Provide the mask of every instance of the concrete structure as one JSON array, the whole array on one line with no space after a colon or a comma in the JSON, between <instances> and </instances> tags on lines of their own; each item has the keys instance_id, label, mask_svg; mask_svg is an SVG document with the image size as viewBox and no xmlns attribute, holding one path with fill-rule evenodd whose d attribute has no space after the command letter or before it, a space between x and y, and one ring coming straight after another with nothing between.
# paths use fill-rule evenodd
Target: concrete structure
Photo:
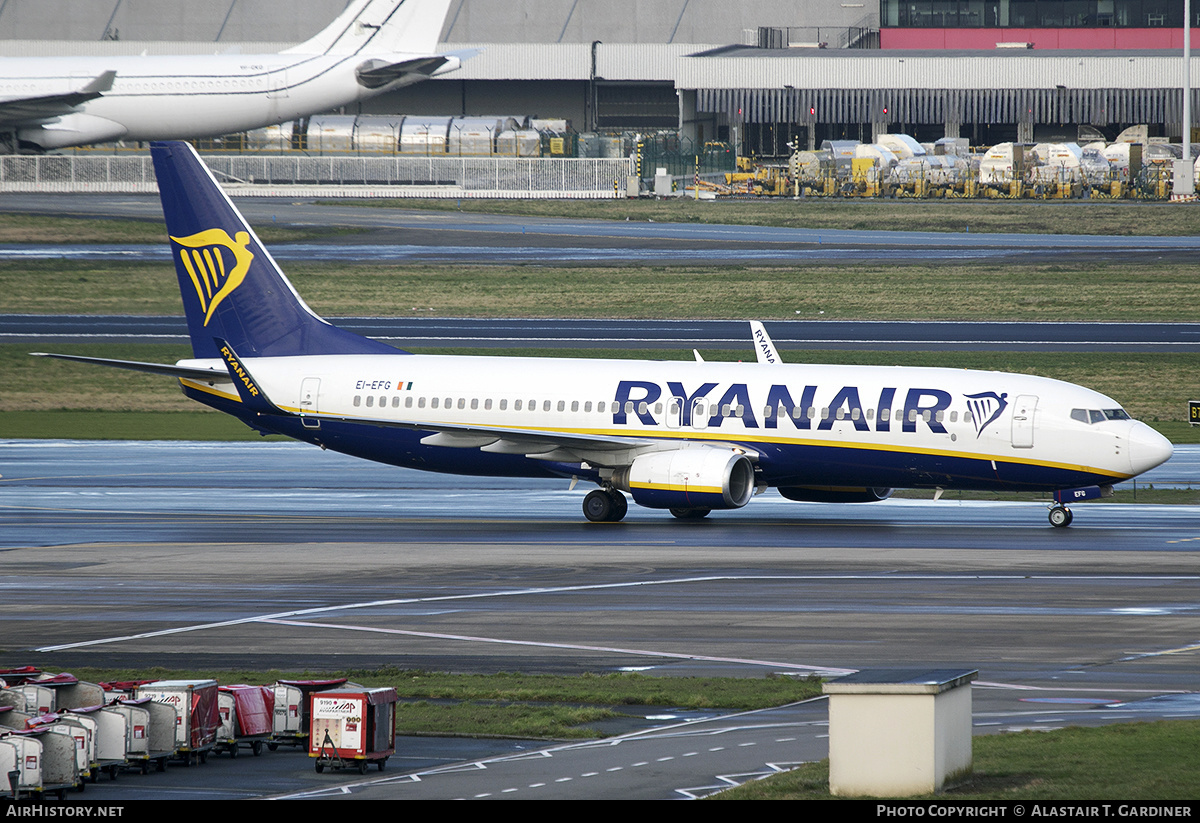
<instances>
[{"instance_id":1,"label":"concrete structure","mask_svg":"<svg viewBox=\"0 0 1200 823\"><path fill-rule=\"evenodd\" d=\"M979 672L971 670L869 669L825 683L823 690L829 697L830 793L839 796L910 796L935 793L971 771L972 761L971 738L971 683Z\"/></svg>"}]
</instances>

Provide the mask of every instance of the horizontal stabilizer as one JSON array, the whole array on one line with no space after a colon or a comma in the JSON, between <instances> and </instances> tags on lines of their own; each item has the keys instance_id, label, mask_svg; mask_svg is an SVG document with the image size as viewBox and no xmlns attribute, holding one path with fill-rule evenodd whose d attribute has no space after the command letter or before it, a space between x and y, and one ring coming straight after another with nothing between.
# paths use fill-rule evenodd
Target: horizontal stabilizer
<instances>
[{"instance_id":1,"label":"horizontal stabilizer","mask_svg":"<svg viewBox=\"0 0 1200 823\"><path fill-rule=\"evenodd\" d=\"M453 59L442 55L433 56L393 62L377 59L367 60L356 68L356 77L360 85L370 89L379 89L403 79L424 79L434 74ZM412 76L418 74L418 78Z\"/></svg>"},{"instance_id":2,"label":"horizontal stabilizer","mask_svg":"<svg viewBox=\"0 0 1200 823\"><path fill-rule=\"evenodd\" d=\"M227 374L220 370L204 368L121 360L73 355L36 352L31 356L46 357L105 366L153 374L211 382L215 380L223 383L227 378Z\"/></svg>"}]
</instances>

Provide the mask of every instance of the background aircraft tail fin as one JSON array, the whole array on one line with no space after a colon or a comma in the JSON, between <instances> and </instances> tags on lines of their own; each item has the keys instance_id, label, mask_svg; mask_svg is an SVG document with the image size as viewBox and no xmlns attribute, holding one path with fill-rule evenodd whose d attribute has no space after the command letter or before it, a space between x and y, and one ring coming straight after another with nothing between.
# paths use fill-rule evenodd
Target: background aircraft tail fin
<instances>
[{"instance_id":1,"label":"background aircraft tail fin","mask_svg":"<svg viewBox=\"0 0 1200 823\"><path fill-rule=\"evenodd\" d=\"M330 325L306 305L194 150L187 143L151 143L162 205L194 353L197 358L221 358L215 338L225 339L246 357L330 354L404 353L397 349Z\"/></svg>"},{"instance_id":2,"label":"background aircraft tail fin","mask_svg":"<svg viewBox=\"0 0 1200 823\"><path fill-rule=\"evenodd\" d=\"M323 54L348 56L362 52L369 46L372 53L380 54L396 52L418 54L433 54L436 48L451 0L355 0L326 28L309 40L284 52L295 54Z\"/></svg>"}]
</instances>

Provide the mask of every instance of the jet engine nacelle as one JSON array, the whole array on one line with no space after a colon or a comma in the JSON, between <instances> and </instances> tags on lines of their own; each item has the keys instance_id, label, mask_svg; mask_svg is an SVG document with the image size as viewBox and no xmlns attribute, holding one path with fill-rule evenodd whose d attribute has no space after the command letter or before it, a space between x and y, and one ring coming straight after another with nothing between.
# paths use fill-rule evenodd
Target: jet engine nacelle
<instances>
[{"instance_id":1,"label":"jet engine nacelle","mask_svg":"<svg viewBox=\"0 0 1200 823\"><path fill-rule=\"evenodd\" d=\"M71 113L60 117L56 120L41 126L18 129L18 137L21 141L38 145L44 150L50 150L58 148L119 140L127 133L127 128L122 124L97 116L84 113Z\"/></svg>"},{"instance_id":2,"label":"jet engine nacelle","mask_svg":"<svg viewBox=\"0 0 1200 823\"><path fill-rule=\"evenodd\" d=\"M745 454L731 450L708 447L698 447L650 453L636 458L630 466L613 473L612 482L617 488L630 493L637 504L650 508L707 509L730 509L743 507L750 500L755 488L754 465Z\"/></svg>"},{"instance_id":3,"label":"jet engine nacelle","mask_svg":"<svg viewBox=\"0 0 1200 823\"><path fill-rule=\"evenodd\" d=\"M864 488L806 486L798 486L784 487L780 486L778 490L787 499L804 502L847 503L876 502L886 499L892 494L893 489L872 487Z\"/></svg>"}]
</instances>

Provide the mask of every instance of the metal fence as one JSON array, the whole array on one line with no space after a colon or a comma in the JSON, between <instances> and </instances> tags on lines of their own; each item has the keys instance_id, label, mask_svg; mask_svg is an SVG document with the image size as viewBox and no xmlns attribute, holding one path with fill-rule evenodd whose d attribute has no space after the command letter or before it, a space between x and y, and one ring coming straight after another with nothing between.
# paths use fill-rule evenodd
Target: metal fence
<instances>
[{"instance_id":1,"label":"metal fence","mask_svg":"<svg viewBox=\"0 0 1200 823\"><path fill-rule=\"evenodd\" d=\"M633 162L626 158L518 158L245 156L201 155L218 180L239 194L267 196L277 194L333 196L559 198L598 199L624 194L626 176L633 174ZM0 192L51 192L152 193L158 191L150 156L46 156L0 156Z\"/></svg>"}]
</instances>

